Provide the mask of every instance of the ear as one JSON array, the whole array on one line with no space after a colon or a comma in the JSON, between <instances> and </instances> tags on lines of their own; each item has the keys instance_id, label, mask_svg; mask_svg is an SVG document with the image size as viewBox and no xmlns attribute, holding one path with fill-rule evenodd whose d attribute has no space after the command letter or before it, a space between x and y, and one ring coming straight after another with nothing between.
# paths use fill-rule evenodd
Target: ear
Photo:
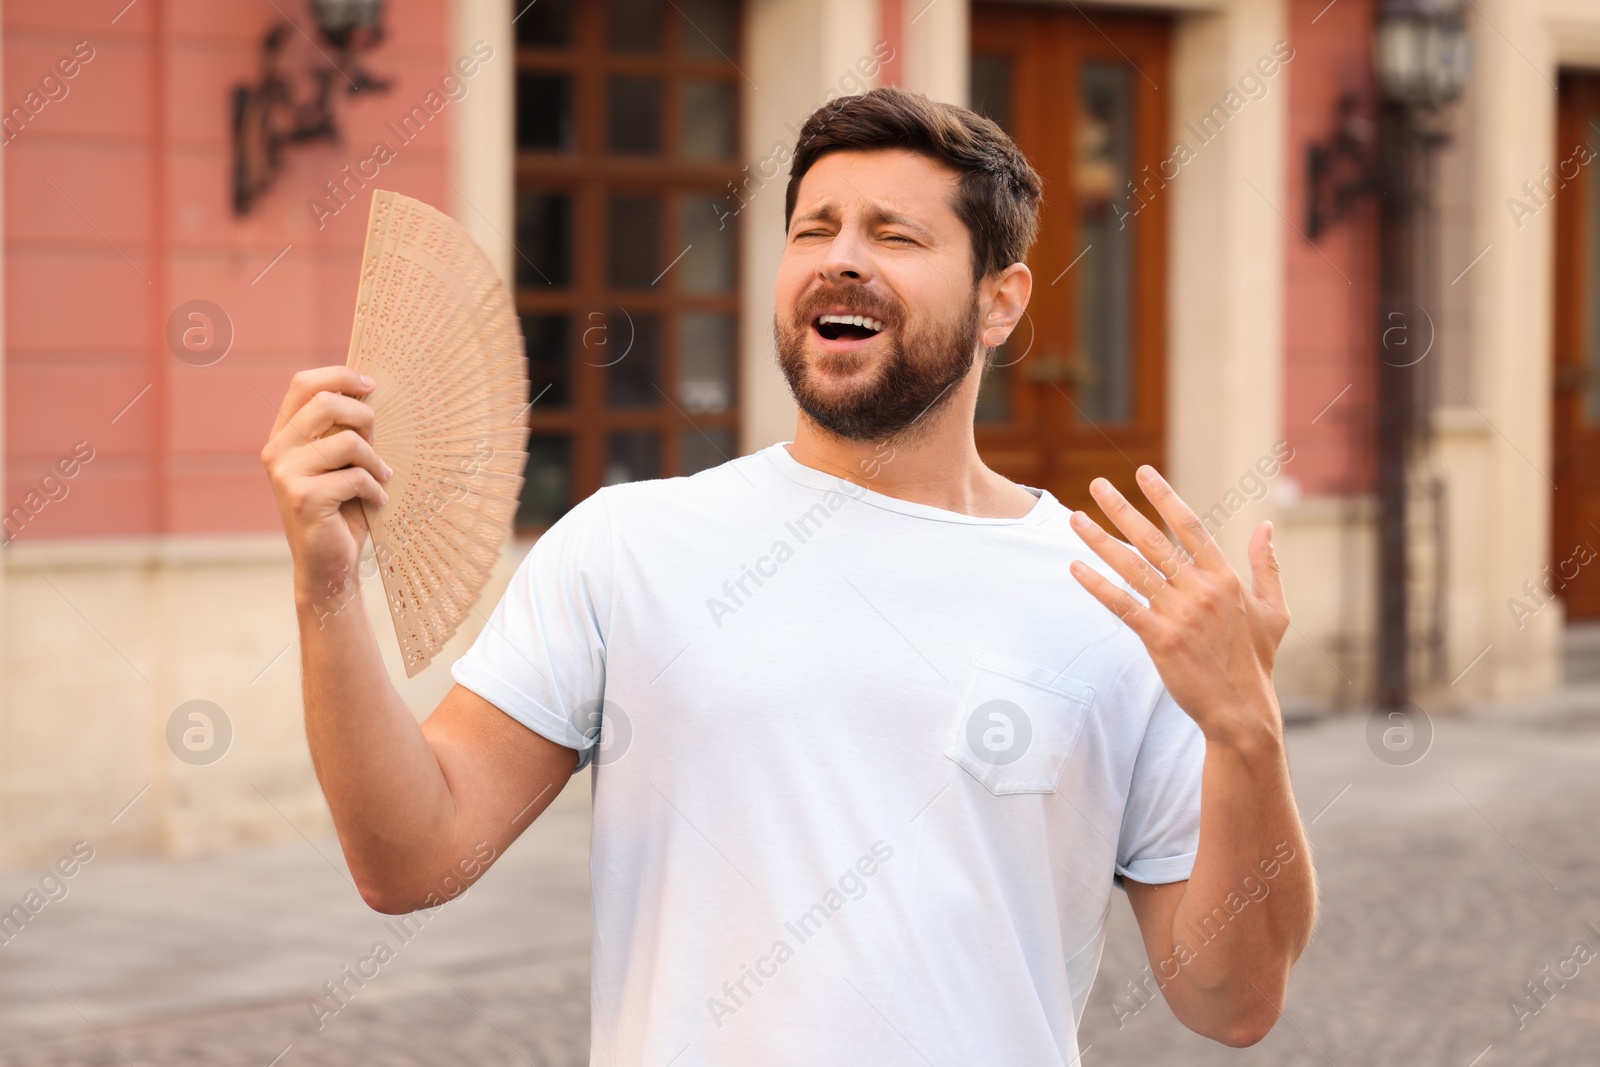
<instances>
[{"instance_id":1,"label":"ear","mask_svg":"<svg viewBox=\"0 0 1600 1067\"><path fill-rule=\"evenodd\" d=\"M1032 276L1026 265L1017 262L980 282L979 306L980 316L980 342L989 347L997 347L1009 337L1022 317L1031 296Z\"/></svg>"}]
</instances>

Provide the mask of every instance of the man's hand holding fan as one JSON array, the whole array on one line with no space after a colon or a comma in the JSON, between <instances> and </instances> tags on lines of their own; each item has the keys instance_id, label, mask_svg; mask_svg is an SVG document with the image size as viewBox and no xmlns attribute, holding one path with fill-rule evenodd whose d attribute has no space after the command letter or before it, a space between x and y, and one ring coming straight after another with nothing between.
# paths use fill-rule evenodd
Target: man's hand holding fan
<instances>
[{"instance_id":1,"label":"man's hand holding fan","mask_svg":"<svg viewBox=\"0 0 1600 1067\"><path fill-rule=\"evenodd\" d=\"M302 604L320 599L345 604L359 589L358 566L365 530L372 533L376 572L382 578L408 676L423 671L471 610L496 561L518 505L528 434L528 381L522 335L509 293L485 254L457 223L428 205L386 190L374 194L347 365L297 373L262 458L270 474L296 565L296 595Z\"/></svg>"},{"instance_id":2,"label":"man's hand holding fan","mask_svg":"<svg viewBox=\"0 0 1600 1067\"><path fill-rule=\"evenodd\" d=\"M382 508L390 499L382 484L392 478L392 470L374 449L374 410L360 399L371 391L374 381L354 368L333 366L296 373L261 457L270 474L294 562L297 604L314 605L353 594L358 586L357 569L368 531L360 500Z\"/></svg>"}]
</instances>

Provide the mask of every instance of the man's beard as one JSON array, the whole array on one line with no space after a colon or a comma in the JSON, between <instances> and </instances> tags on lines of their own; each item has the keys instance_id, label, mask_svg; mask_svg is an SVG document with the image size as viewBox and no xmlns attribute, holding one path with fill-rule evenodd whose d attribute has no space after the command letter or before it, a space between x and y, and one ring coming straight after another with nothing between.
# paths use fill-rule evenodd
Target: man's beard
<instances>
[{"instance_id":1,"label":"man's beard","mask_svg":"<svg viewBox=\"0 0 1600 1067\"><path fill-rule=\"evenodd\" d=\"M963 315L955 322L933 325L901 337L897 324L905 318L876 307L859 307L860 300L841 299L849 294L834 292L817 293L796 311L795 320L786 327L774 316L774 334L778 361L799 408L821 427L842 439L867 442L884 440L903 431L948 403L976 358L979 321L978 298L975 290ZM879 366L873 380L844 395L832 396L817 386L806 352L815 307L846 306L854 312L887 322L877 344L887 349L875 356ZM860 358L823 352L817 362Z\"/></svg>"}]
</instances>

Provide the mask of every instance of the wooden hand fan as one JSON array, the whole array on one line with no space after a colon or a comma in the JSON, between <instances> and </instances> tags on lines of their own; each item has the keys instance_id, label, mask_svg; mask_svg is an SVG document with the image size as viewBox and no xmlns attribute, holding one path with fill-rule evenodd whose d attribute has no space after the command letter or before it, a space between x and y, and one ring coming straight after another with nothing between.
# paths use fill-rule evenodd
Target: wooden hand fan
<instances>
[{"instance_id":1,"label":"wooden hand fan","mask_svg":"<svg viewBox=\"0 0 1600 1067\"><path fill-rule=\"evenodd\" d=\"M425 669L474 606L511 528L523 480L529 429L529 385L523 340L511 296L483 251L457 222L423 202L382 189L373 195L347 365L368 375L377 383L366 399L375 413L375 449L393 470L384 507L361 501L408 677Z\"/></svg>"}]
</instances>

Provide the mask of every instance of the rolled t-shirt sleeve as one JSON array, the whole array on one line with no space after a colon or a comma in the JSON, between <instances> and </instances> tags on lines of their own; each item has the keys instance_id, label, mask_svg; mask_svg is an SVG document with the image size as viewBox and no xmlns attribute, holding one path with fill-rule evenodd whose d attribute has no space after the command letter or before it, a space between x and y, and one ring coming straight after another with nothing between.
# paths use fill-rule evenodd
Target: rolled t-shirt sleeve
<instances>
[{"instance_id":1,"label":"rolled t-shirt sleeve","mask_svg":"<svg viewBox=\"0 0 1600 1067\"><path fill-rule=\"evenodd\" d=\"M1198 852L1202 774L1205 754L1204 736L1192 718L1181 709L1162 686L1137 754L1118 840L1117 874L1145 884L1162 884L1188 879Z\"/></svg>"},{"instance_id":2,"label":"rolled t-shirt sleeve","mask_svg":"<svg viewBox=\"0 0 1600 1067\"><path fill-rule=\"evenodd\" d=\"M580 752L576 771L589 764L599 737L605 678L605 641L609 628L612 588L612 529L604 488L572 508L536 541L517 569L507 589L473 644L450 668L453 679L545 738Z\"/></svg>"}]
</instances>

